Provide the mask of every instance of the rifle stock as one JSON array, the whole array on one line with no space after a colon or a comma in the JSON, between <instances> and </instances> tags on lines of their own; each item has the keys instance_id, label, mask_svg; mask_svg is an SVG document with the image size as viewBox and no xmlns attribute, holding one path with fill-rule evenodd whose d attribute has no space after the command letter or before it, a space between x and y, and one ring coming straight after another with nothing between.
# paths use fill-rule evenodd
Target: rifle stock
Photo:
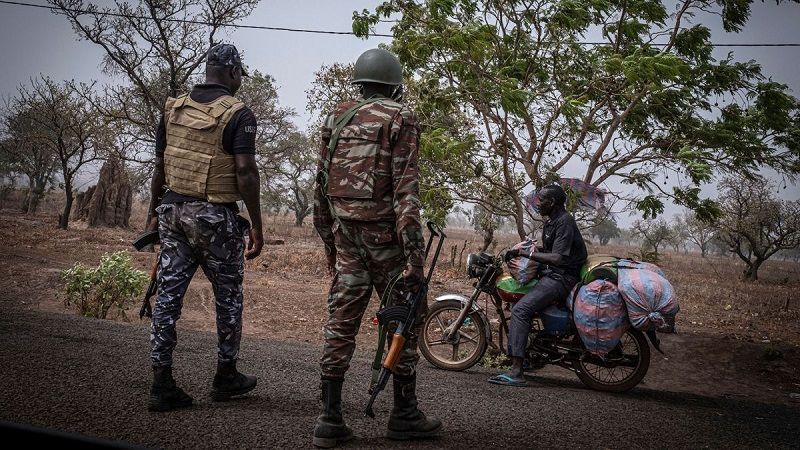
<instances>
[{"instance_id":1,"label":"rifle stock","mask_svg":"<svg viewBox=\"0 0 800 450\"><path fill-rule=\"evenodd\" d=\"M395 333L392 337L390 344L389 350L384 361L383 366L387 369L394 371L405 343L407 339L401 334Z\"/></svg>"}]
</instances>

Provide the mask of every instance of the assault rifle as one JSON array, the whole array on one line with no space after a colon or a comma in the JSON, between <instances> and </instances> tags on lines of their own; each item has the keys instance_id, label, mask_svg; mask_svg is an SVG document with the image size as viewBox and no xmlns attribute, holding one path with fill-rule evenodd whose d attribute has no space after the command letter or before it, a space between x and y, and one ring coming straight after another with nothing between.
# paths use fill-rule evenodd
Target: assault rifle
<instances>
[{"instance_id":1,"label":"assault rifle","mask_svg":"<svg viewBox=\"0 0 800 450\"><path fill-rule=\"evenodd\" d=\"M391 374L394 372L403 348L406 342L411 336L415 327L418 309L422 303L427 301L428 286L446 236L440 227L429 221L427 226L431 234L426 247L425 254L426 259L435 237L439 238L434 256L432 260L424 282L416 293L408 292L406 296L405 304L390 306L379 310L376 314L379 323L385 327L392 323L396 323L396 328L391 338L388 351L384 360L378 376L377 383L369 389L370 397L366 407L365 415L374 419L373 404L380 392L384 390Z\"/></svg>"},{"instance_id":2,"label":"assault rifle","mask_svg":"<svg viewBox=\"0 0 800 450\"><path fill-rule=\"evenodd\" d=\"M157 271L160 258L157 256L156 261L151 271L150 278L150 283L144 297L139 314L139 318L141 319L145 316L152 317L152 307L149 300L157 293ZM160 242L159 233L156 229L142 234L133 241L132 244L136 249L137 251L141 251L150 245L154 245Z\"/></svg>"}]
</instances>

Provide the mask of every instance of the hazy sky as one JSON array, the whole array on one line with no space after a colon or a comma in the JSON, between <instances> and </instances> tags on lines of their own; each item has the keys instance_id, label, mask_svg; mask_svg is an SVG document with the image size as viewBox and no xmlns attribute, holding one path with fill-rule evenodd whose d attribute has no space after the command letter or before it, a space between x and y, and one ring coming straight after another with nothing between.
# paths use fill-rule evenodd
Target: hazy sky
<instances>
[{"instance_id":1,"label":"hazy sky","mask_svg":"<svg viewBox=\"0 0 800 450\"><path fill-rule=\"evenodd\" d=\"M13 94L18 85L41 73L57 80L70 79L85 81L96 79L107 82L98 69L102 54L98 46L77 39L66 19L42 9L0 4L0 54L5 62L0 72L0 95L6 97ZM359 39L353 36L322 35L276 31L237 29L229 32L225 40L235 43L242 53L247 67L271 74L277 81L281 103L295 109L299 115L297 122L303 129L308 118L305 112L306 96L304 91L310 86L314 73L323 64L354 61L360 53L383 42L389 42L388 38ZM353 11L373 7L380 2L360 0L341 1L303 0L262 0L252 15L241 22L255 25L342 31L350 31ZM757 2L752 4L753 14L743 33L731 34L723 32L717 18L703 22L713 30L712 40L717 43L800 43L800 5L792 3L777 6L773 1ZM795 96L800 96L800 47L779 47L775 48L716 48L715 56L722 57L731 50L740 60L755 59L761 64L765 75L790 86ZM800 199L800 186L791 186L781 194L785 199ZM44 0L27 0L33 3L45 4Z\"/></svg>"}]
</instances>

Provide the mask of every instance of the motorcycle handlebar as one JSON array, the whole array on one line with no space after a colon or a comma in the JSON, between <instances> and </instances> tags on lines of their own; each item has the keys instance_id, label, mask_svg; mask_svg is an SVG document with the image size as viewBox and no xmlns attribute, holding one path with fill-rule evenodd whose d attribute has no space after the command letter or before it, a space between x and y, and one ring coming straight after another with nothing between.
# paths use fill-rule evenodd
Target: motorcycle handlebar
<instances>
[{"instance_id":1,"label":"motorcycle handlebar","mask_svg":"<svg viewBox=\"0 0 800 450\"><path fill-rule=\"evenodd\" d=\"M427 227L431 233L431 237L437 237L441 235L442 237L446 237L441 227L433 222L432 221L428 221L427 223Z\"/></svg>"}]
</instances>

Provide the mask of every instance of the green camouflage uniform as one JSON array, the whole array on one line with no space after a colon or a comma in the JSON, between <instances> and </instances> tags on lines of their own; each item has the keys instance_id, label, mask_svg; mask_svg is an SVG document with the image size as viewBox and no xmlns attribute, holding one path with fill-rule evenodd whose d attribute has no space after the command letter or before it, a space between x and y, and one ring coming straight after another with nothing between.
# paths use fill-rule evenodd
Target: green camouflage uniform
<instances>
[{"instance_id":1,"label":"green camouflage uniform","mask_svg":"<svg viewBox=\"0 0 800 450\"><path fill-rule=\"evenodd\" d=\"M395 276L403 271L407 263L421 267L424 263L424 243L419 213L420 205L418 190L418 128L415 115L410 109L390 99L381 98L375 102L362 106L342 132L330 162L327 185L330 202L325 197L325 183L318 183L315 192L314 224L329 254L334 251L337 255L336 270L328 297L329 319L323 329L325 344L320 364L323 378L341 379L348 368L355 348L355 337L375 286L379 296ZM328 145L335 120L358 102L352 101L339 104L327 119L322 130L322 142L318 167L322 171L328 157ZM417 359L417 340L415 336L408 340L395 373L402 376L413 375ZM428 306L424 305L420 309L415 334L419 333ZM390 300L390 304L403 300L397 289Z\"/></svg>"}]
</instances>

